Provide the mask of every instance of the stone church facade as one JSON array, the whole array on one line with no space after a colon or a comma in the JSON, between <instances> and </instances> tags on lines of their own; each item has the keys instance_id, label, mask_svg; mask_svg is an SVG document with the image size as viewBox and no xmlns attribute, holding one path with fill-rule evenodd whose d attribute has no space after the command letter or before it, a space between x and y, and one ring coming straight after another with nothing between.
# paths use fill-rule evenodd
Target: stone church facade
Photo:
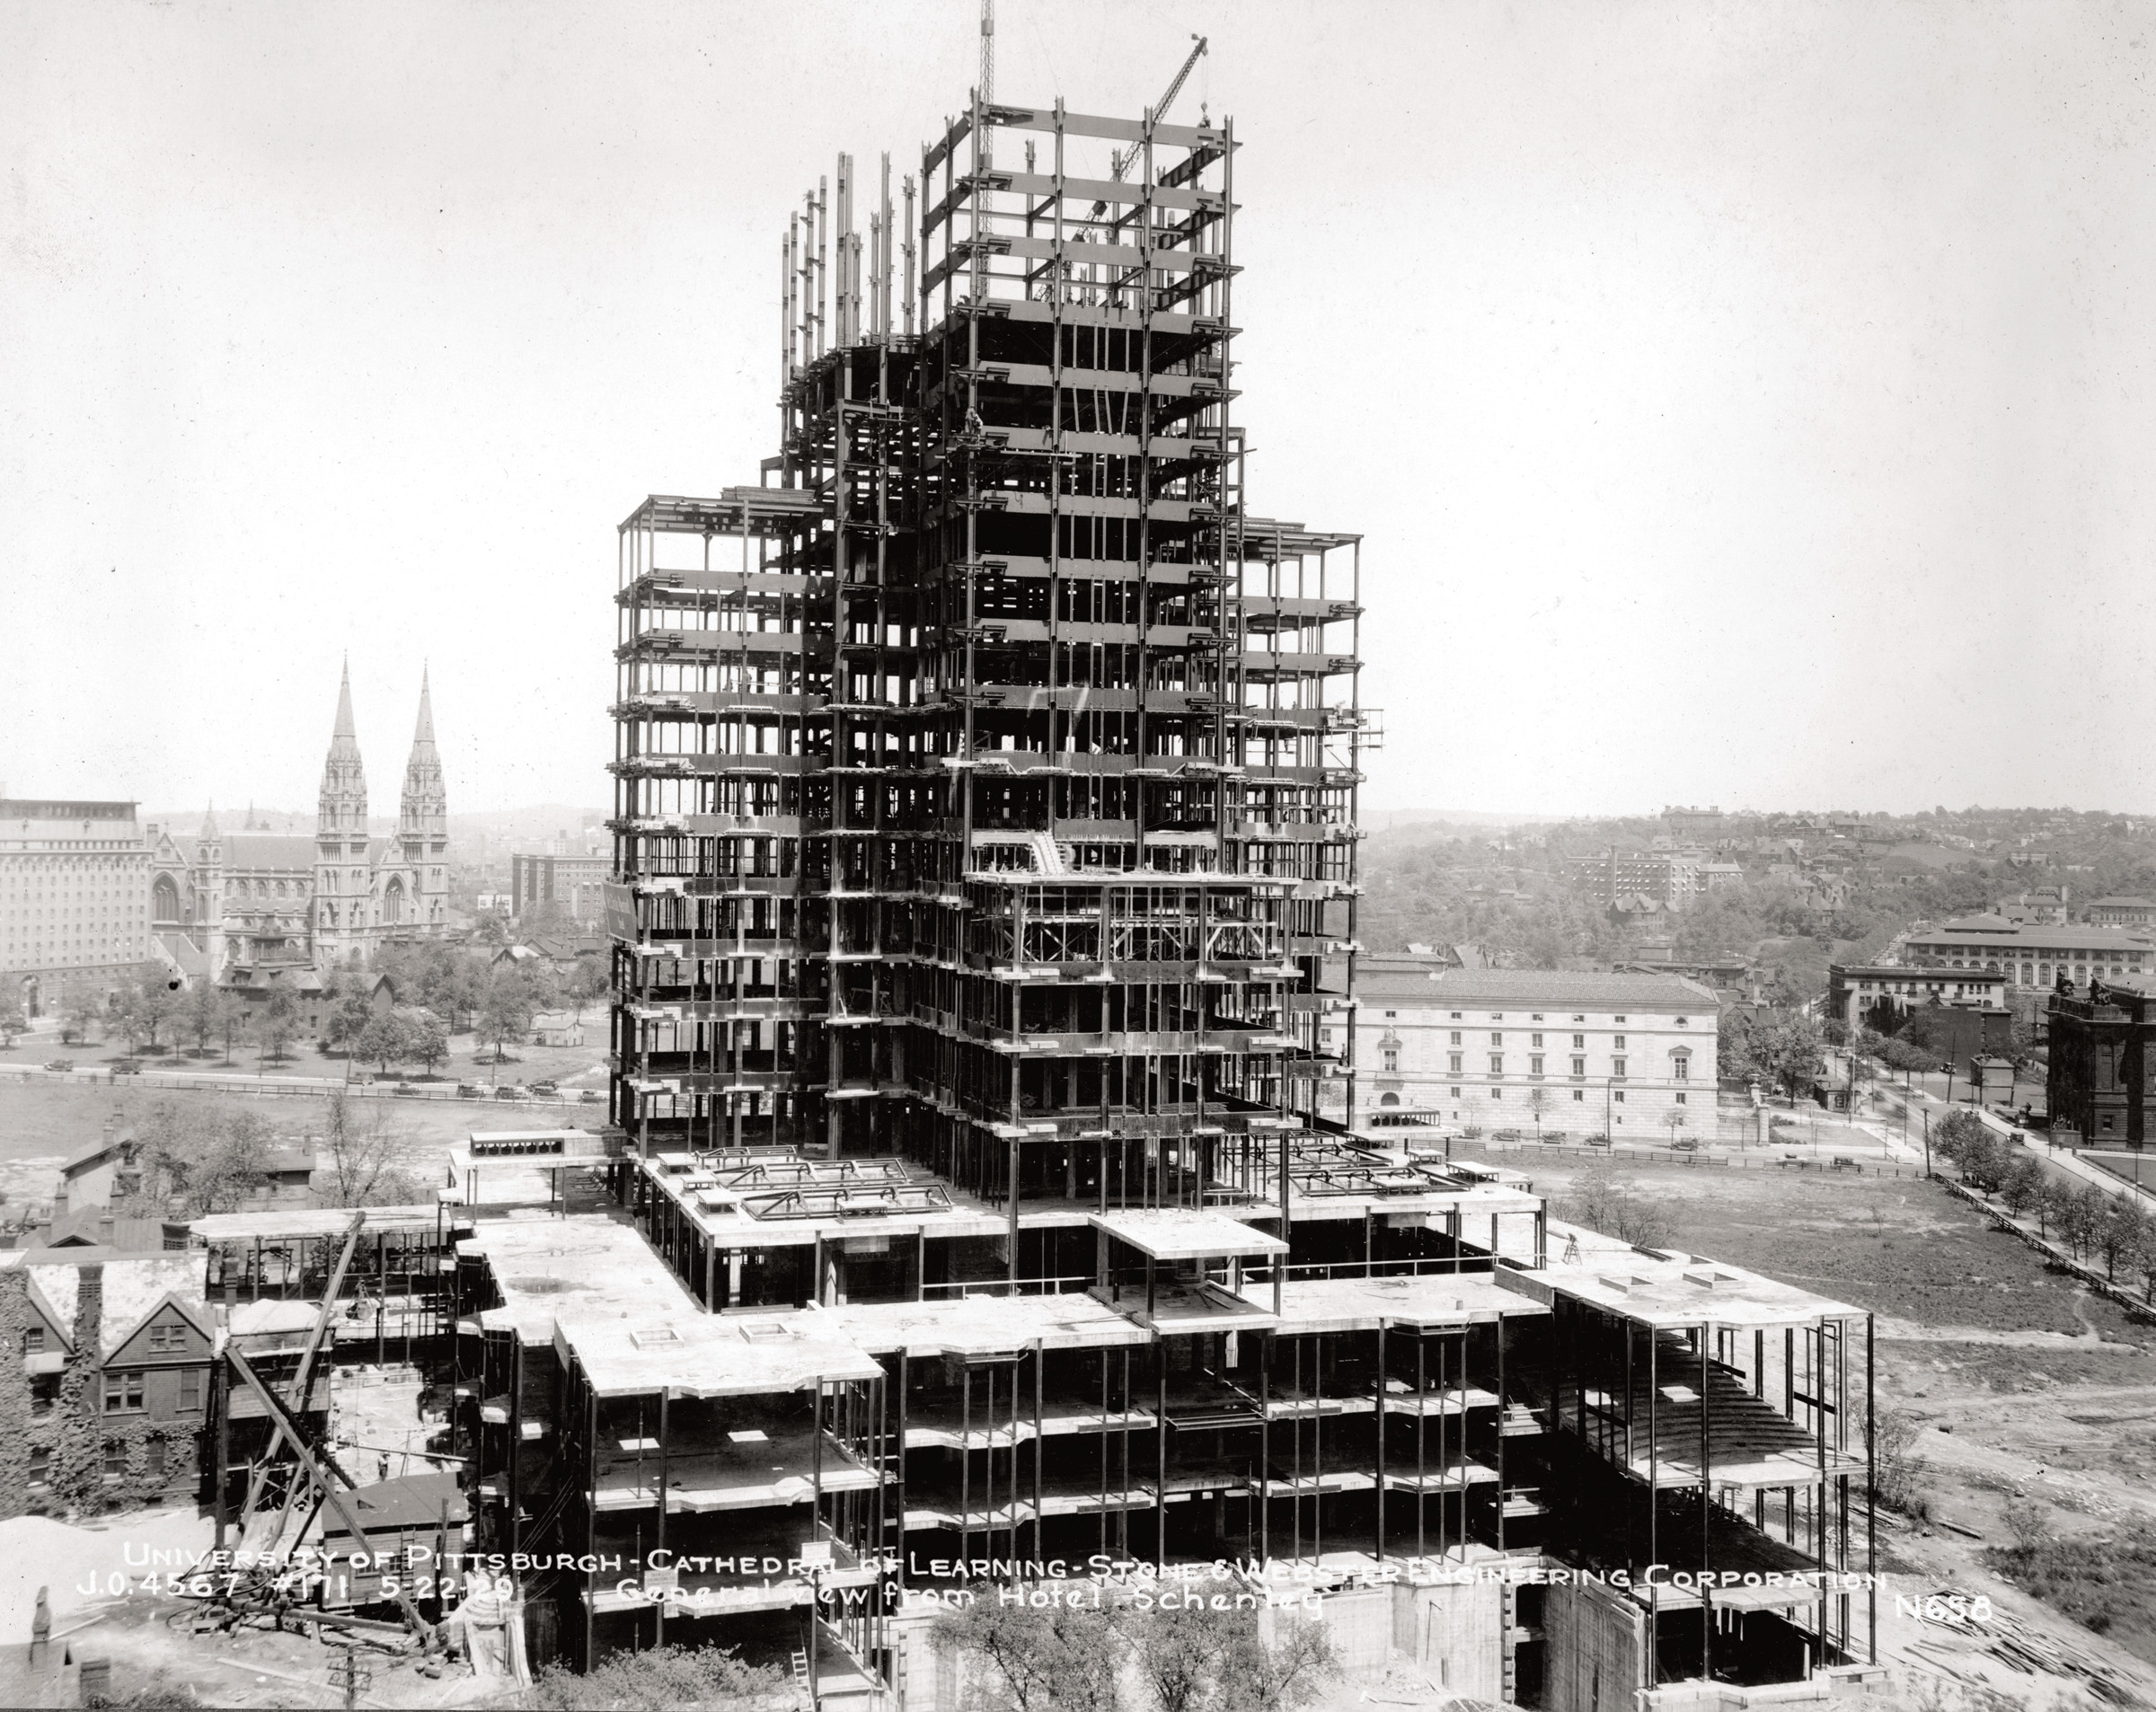
<instances>
[{"instance_id":1,"label":"stone church facade","mask_svg":"<svg viewBox=\"0 0 2156 1712\"><path fill-rule=\"evenodd\" d=\"M322 778L315 834L221 831L213 809L190 840L159 828L151 852L151 922L169 959L192 978L207 977L230 988L266 988L279 977L367 967L385 944L442 937L448 928L446 787L432 727L429 687L423 675L416 729L403 779L397 830L387 837L369 836L367 782L356 731L348 670L340 685L334 728Z\"/></svg>"}]
</instances>

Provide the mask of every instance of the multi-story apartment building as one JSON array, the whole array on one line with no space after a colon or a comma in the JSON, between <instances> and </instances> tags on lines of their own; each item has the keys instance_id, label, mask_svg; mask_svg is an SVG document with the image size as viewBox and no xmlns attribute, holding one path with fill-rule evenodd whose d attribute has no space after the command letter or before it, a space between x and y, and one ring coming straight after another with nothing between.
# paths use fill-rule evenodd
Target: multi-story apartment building
<instances>
[{"instance_id":1,"label":"multi-story apartment building","mask_svg":"<svg viewBox=\"0 0 2156 1712\"><path fill-rule=\"evenodd\" d=\"M1715 1111L1719 1006L1711 988L1676 975L1512 970L1450 970L1424 975L1376 975L1358 980L1352 1056L1371 1091L1365 1108L1376 1125L1439 1123L1647 1136L1696 1128L1711 1133Z\"/></svg>"},{"instance_id":2,"label":"multi-story apartment building","mask_svg":"<svg viewBox=\"0 0 2156 1712\"><path fill-rule=\"evenodd\" d=\"M1688 907L1708 887L1701 860L1687 854L1665 852L1621 852L1613 849L1604 856L1569 860L1565 868L1568 878L1598 902L1609 904L1642 896L1672 910Z\"/></svg>"},{"instance_id":3,"label":"multi-story apartment building","mask_svg":"<svg viewBox=\"0 0 2156 1712\"><path fill-rule=\"evenodd\" d=\"M511 855L510 913L529 925L560 920L597 922L603 910L602 888L611 874L612 860L606 856L521 853Z\"/></svg>"},{"instance_id":4,"label":"multi-story apartment building","mask_svg":"<svg viewBox=\"0 0 2156 1712\"><path fill-rule=\"evenodd\" d=\"M0 799L0 980L31 1018L53 1011L68 984L83 983L102 997L137 977L155 955L150 916L150 855L134 801Z\"/></svg>"}]
</instances>

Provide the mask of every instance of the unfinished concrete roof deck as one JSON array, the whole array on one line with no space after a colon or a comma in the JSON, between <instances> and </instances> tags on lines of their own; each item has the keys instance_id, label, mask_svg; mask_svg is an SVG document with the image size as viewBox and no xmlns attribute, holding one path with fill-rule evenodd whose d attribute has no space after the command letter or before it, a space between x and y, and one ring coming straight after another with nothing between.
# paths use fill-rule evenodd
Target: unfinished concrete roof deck
<instances>
[{"instance_id":1,"label":"unfinished concrete roof deck","mask_svg":"<svg viewBox=\"0 0 2156 1712\"><path fill-rule=\"evenodd\" d=\"M565 1315L611 1315L622 1322L702 1314L699 1304L633 1227L601 1216L579 1215L562 1218L508 1219L485 1222L457 1245L460 1253L483 1257L504 1302L482 1314L482 1322L493 1328L514 1329L526 1344L551 1343L557 1318Z\"/></svg>"},{"instance_id":2,"label":"unfinished concrete roof deck","mask_svg":"<svg viewBox=\"0 0 2156 1712\"><path fill-rule=\"evenodd\" d=\"M882 1367L825 1314L814 1311L708 1316L686 1298L678 1314L631 1319L583 1312L564 1313L554 1321L557 1349L574 1354L594 1390L603 1398L666 1393L674 1398L711 1398L759 1395L808 1389L818 1382L880 1379Z\"/></svg>"},{"instance_id":3,"label":"unfinished concrete roof deck","mask_svg":"<svg viewBox=\"0 0 2156 1712\"><path fill-rule=\"evenodd\" d=\"M649 1188L672 1202L685 1219L720 1250L808 1245L823 1237L911 1236L925 1233L939 1238L999 1235L1008 1231L1008 1213L990 1208L945 1179L923 1172L915 1182L941 1188L951 1204L947 1207L896 1207L887 1213L758 1219L740 1205L745 1197L773 1193L770 1189L732 1188L719 1185L711 1173L694 1169L669 1175L668 1165L687 1156L669 1155L643 1162Z\"/></svg>"},{"instance_id":4,"label":"unfinished concrete roof deck","mask_svg":"<svg viewBox=\"0 0 2156 1712\"><path fill-rule=\"evenodd\" d=\"M1628 1249L1622 1253L1585 1251L1577 1265L1553 1264L1537 1271L1518 1273L1523 1287L1561 1294L1646 1325L1676 1329L1703 1324L1762 1328L1816 1325L1825 1319L1864 1319L1865 1310L1730 1265L1666 1251L1657 1255ZM1561 1255L1562 1247L1553 1240L1551 1249Z\"/></svg>"},{"instance_id":5,"label":"unfinished concrete roof deck","mask_svg":"<svg viewBox=\"0 0 2156 1712\"><path fill-rule=\"evenodd\" d=\"M1447 1214L1457 1212L1463 1220L1533 1214L1543 1211L1544 1197L1525 1190L1490 1182L1454 1187L1434 1184L1427 1190L1388 1193L1374 1191L1340 1194L1312 1194L1305 1191L1299 1176L1291 1185L1290 1211L1295 1220L1356 1215L1365 1213ZM1262 1205L1254 1205L1250 1211L1261 1217L1268 1210Z\"/></svg>"},{"instance_id":6,"label":"unfinished concrete roof deck","mask_svg":"<svg viewBox=\"0 0 2156 1712\"><path fill-rule=\"evenodd\" d=\"M1224 1258L1230 1256L1286 1254L1289 1243L1225 1213L1197 1208L1153 1208L1091 1213L1087 1222L1155 1260ZM1268 1208L1253 1208L1256 1216L1266 1216Z\"/></svg>"},{"instance_id":7,"label":"unfinished concrete roof deck","mask_svg":"<svg viewBox=\"0 0 2156 1712\"><path fill-rule=\"evenodd\" d=\"M1074 1293L1021 1296L960 1295L914 1302L852 1305L819 1310L863 1349L878 1355L903 1351L910 1357L1013 1353L1038 1346L1045 1350L1143 1346L1152 1341L1145 1330L1090 1295Z\"/></svg>"},{"instance_id":8,"label":"unfinished concrete roof deck","mask_svg":"<svg viewBox=\"0 0 2156 1712\"><path fill-rule=\"evenodd\" d=\"M190 1233L208 1242L293 1240L342 1236L358 1209L341 1208L277 1208L256 1212L206 1215L190 1222ZM438 1203L367 1207L365 1232L433 1231L447 1215Z\"/></svg>"},{"instance_id":9,"label":"unfinished concrete roof deck","mask_svg":"<svg viewBox=\"0 0 2156 1712\"><path fill-rule=\"evenodd\" d=\"M1423 1275L1287 1281L1282 1286L1277 1330L1286 1335L1374 1330L1382 1326L1411 1330L1419 1327L1461 1328L1507 1319L1543 1318L1551 1311L1546 1304L1505 1284L1503 1273L1429 1274ZM1243 1299L1270 1310L1271 1285L1261 1283L1244 1286Z\"/></svg>"}]
</instances>

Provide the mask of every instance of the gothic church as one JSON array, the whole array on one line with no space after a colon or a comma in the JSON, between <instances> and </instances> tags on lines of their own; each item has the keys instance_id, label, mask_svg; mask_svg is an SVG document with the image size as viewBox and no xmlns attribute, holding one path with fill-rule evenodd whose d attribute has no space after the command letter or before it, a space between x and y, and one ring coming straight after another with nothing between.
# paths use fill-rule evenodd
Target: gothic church
<instances>
[{"instance_id":1,"label":"gothic church","mask_svg":"<svg viewBox=\"0 0 2156 1712\"><path fill-rule=\"evenodd\" d=\"M151 910L155 930L174 965L227 986L258 987L278 972L364 968L384 944L443 936L448 922L446 788L432 728L429 686L423 673L416 731L404 775L397 830L389 837L369 837L366 779L356 733L348 667L340 686L333 734L323 770L314 837L246 830L224 835L210 811L194 839L183 844L166 829L153 834Z\"/></svg>"}]
</instances>

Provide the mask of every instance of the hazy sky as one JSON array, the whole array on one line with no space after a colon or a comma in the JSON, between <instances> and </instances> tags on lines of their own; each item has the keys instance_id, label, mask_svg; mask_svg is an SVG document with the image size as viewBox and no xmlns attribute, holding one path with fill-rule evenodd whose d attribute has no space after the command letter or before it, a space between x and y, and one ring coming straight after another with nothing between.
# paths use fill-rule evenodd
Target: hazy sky
<instances>
[{"instance_id":1,"label":"hazy sky","mask_svg":"<svg viewBox=\"0 0 2156 1712\"><path fill-rule=\"evenodd\" d=\"M1213 44L1176 110L1237 119L1239 409L1253 446L1253 508L1365 536L1366 700L1384 708L1390 745L1370 765L1372 805L1610 813L1687 801L1898 808L1975 802L2156 807L2152 683L2156 216L2148 8L2030 4L1117 4L1000 0L998 91L1007 99L1128 114L1154 100L1197 30ZM376 809L393 813L425 658L454 809L606 800L615 524L646 495L751 482L776 433L775 243L793 199L844 148L904 172L974 78L975 4L109 4L0 0L0 777L14 792L311 805L347 649Z\"/></svg>"}]
</instances>

